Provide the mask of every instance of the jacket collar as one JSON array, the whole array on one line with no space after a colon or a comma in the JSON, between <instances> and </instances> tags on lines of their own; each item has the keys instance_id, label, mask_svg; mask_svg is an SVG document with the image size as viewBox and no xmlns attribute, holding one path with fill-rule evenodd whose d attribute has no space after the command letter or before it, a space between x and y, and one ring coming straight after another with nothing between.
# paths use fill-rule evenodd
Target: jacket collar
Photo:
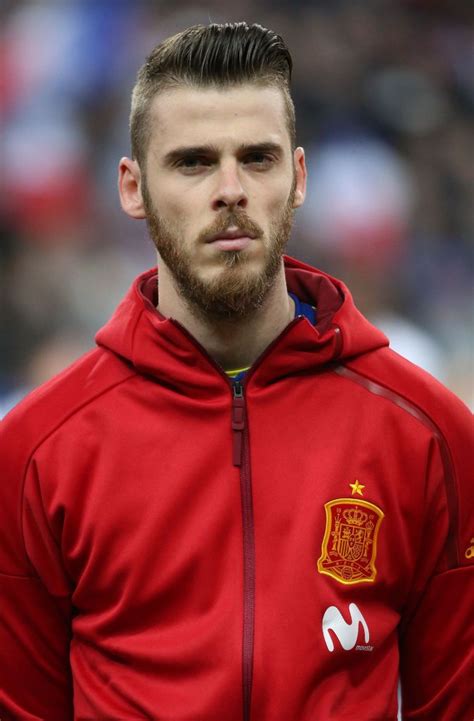
<instances>
[{"instance_id":1,"label":"jacket collar","mask_svg":"<svg viewBox=\"0 0 474 721\"><path fill-rule=\"evenodd\" d=\"M306 318L297 318L278 336L257 361L249 373L248 385L263 387L276 382L280 378L322 368L337 361L363 354L388 344L386 337L366 320L356 308L349 291L342 282L308 265L289 257L285 257L285 268L288 290L295 293L301 300L316 306L318 310L317 326L312 326ZM157 269L153 268L138 277L109 321L96 335L97 344L120 356L135 368L138 373L151 376L170 389L196 398L209 399L228 389L229 381L223 372L193 337L176 320L164 318L156 309L157 293Z\"/></svg>"}]
</instances>

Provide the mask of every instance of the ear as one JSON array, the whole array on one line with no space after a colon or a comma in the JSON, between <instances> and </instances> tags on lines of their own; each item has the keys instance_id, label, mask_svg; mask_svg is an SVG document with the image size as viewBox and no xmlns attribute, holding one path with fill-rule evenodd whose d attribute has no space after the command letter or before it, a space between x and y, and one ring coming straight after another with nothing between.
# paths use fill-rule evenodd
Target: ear
<instances>
[{"instance_id":1,"label":"ear","mask_svg":"<svg viewBox=\"0 0 474 721\"><path fill-rule=\"evenodd\" d=\"M299 208L304 202L306 194L307 168L306 169L304 148L299 147L294 150L294 166L296 182L294 199L293 204L293 208Z\"/></svg>"},{"instance_id":2,"label":"ear","mask_svg":"<svg viewBox=\"0 0 474 721\"><path fill-rule=\"evenodd\" d=\"M141 173L137 161L124 157L120 161L118 169L118 187L121 205L122 208L126 214L135 219L144 219L146 216L141 190Z\"/></svg>"}]
</instances>

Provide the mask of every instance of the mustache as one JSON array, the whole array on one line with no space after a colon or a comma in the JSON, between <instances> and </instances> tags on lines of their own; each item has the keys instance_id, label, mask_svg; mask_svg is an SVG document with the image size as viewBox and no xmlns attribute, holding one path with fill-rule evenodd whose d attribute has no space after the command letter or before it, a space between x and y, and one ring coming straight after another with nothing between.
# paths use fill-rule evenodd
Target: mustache
<instances>
[{"instance_id":1,"label":"mustache","mask_svg":"<svg viewBox=\"0 0 474 721\"><path fill-rule=\"evenodd\" d=\"M230 211L230 212L217 218L214 223L203 230L198 237L198 241L205 243L217 234L226 231L232 227L242 231L242 235L250 235L256 238L262 238L264 233L260 226L249 218L249 216L243 211Z\"/></svg>"}]
</instances>

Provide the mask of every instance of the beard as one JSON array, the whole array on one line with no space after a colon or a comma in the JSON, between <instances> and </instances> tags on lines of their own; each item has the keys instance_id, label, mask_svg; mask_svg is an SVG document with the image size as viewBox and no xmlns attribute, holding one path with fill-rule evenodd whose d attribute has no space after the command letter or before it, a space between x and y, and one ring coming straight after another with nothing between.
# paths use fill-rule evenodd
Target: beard
<instances>
[{"instance_id":1,"label":"beard","mask_svg":"<svg viewBox=\"0 0 474 721\"><path fill-rule=\"evenodd\" d=\"M241 320L249 317L262 306L280 271L283 253L289 239L294 215L293 202L295 191L294 182L287 201L278 217L270 225L268 246L264 248L265 255L263 264L258 271L250 269L245 251L217 251L214 260L221 268L216 278L202 279L194 269L192 255L182 246L180 230L160 217L153 205L145 179L142 180L142 192L149 234L162 260L170 271L174 285L192 313L205 320L224 321ZM231 210L220 215L215 222L200 233L196 240L196 248L207 242L211 237L232 227L236 227L242 231L242 236L249 236L263 240L264 232L243 210Z\"/></svg>"}]
</instances>

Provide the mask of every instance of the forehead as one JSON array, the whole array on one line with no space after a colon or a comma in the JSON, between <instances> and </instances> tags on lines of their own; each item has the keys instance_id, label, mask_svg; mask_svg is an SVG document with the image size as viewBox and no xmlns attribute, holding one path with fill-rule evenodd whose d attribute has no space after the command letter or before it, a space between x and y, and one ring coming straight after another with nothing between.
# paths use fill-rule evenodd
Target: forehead
<instances>
[{"instance_id":1,"label":"forehead","mask_svg":"<svg viewBox=\"0 0 474 721\"><path fill-rule=\"evenodd\" d=\"M262 142L274 142L290 149L290 143L283 92L275 87L247 84L221 89L212 88L180 87L162 91L153 99L150 109L151 131L150 139L153 150L159 150L160 155L166 153L174 146L179 145L232 144L239 145L243 143L254 144Z\"/></svg>"}]
</instances>

